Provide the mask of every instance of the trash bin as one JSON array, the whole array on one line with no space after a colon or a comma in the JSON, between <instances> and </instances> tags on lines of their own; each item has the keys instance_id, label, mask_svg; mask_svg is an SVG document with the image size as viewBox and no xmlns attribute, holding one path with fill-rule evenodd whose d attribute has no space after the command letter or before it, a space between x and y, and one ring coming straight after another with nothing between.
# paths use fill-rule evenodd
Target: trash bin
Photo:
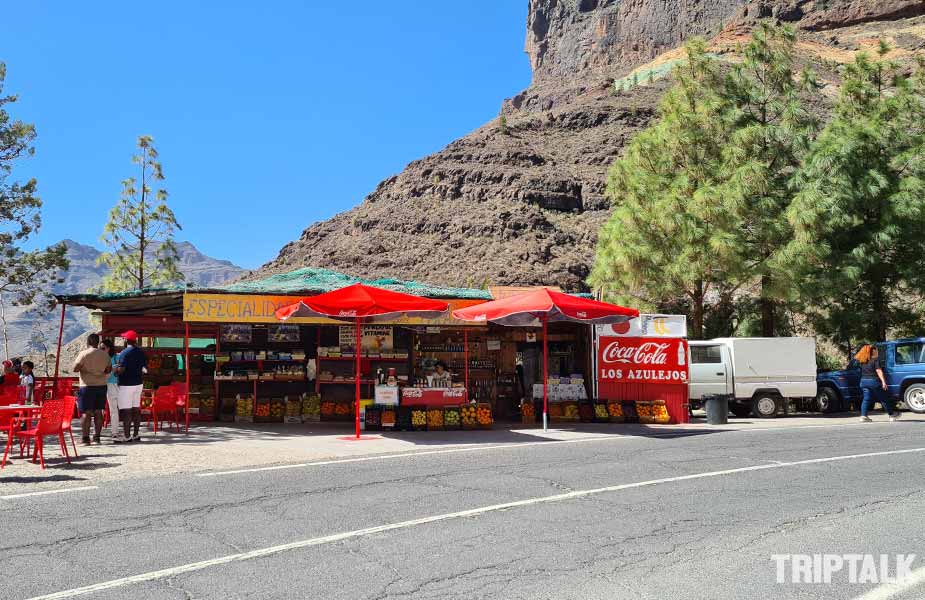
<instances>
[{"instance_id":1,"label":"trash bin","mask_svg":"<svg viewBox=\"0 0 925 600\"><path fill-rule=\"evenodd\" d=\"M703 397L706 413L707 420L708 424L715 425L728 424L729 400L728 395L708 395Z\"/></svg>"}]
</instances>

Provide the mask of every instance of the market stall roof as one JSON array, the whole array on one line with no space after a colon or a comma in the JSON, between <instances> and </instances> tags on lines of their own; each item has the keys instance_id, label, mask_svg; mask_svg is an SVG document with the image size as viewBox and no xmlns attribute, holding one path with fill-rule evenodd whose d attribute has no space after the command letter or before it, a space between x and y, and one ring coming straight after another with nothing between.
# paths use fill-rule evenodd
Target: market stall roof
<instances>
[{"instance_id":1,"label":"market stall roof","mask_svg":"<svg viewBox=\"0 0 925 600\"><path fill-rule=\"evenodd\" d=\"M290 295L308 295L325 293L357 283L426 298L453 299L492 300L492 295L488 290L439 286L418 282L393 279L366 279L354 277L327 269L308 267L255 280L235 282L221 286L203 287L173 287L94 294L55 295L56 301L72 306L80 306L117 313L160 312L170 313L182 311L183 293L188 292L226 294Z\"/></svg>"}]
</instances>

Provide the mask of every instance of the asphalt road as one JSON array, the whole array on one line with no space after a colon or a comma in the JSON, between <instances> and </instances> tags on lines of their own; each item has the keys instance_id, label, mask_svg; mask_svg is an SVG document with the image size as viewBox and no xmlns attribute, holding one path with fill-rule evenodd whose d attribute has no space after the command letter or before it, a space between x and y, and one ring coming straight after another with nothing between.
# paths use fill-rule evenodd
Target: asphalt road
<instances>
[{"instance_id":1,"label":"asphalt road","mask_svg":"<svg viewBox=\"0 0 925 600\"><path fill-rule=\"evenodd\" d=\"M925 586L891 594L872 584L848 584L846 571L834 574L832 584L778 584L773 554L919 554L912 568L925 567L925 489L925 429L922 422L881 423L813 429L734 431L652 438L622 438L502 447L334 463L210 476L186 475L113 481L91 489L36 496L0 498L0 598L64 597L174 599L285 598L362 599L420 598L577 599L662 598L859 598L917 598L925 595Z\"/></svg>"}]
</instances>

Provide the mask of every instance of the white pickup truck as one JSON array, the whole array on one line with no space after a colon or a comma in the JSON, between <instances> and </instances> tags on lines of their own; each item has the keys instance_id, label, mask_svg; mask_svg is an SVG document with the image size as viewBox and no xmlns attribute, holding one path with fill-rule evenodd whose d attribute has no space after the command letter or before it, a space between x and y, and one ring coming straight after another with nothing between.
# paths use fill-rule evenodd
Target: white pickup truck
<instances>
[{"instance_id":1,"label":"white pickup truck","mask_svg":"<svg viewBox=\"0 0 925 600\"><path fill-rule=\"evenodd\" d=\"M811 338L721 338L713 340L689 342L689 398L692 409L699 408L705 395L718 394L730 395L730 410L735 416L744 417L751 415L762 418L770 418L792 410L803 411L816 410L816 367L815 340Z\"/></svg>"}]
</instances>

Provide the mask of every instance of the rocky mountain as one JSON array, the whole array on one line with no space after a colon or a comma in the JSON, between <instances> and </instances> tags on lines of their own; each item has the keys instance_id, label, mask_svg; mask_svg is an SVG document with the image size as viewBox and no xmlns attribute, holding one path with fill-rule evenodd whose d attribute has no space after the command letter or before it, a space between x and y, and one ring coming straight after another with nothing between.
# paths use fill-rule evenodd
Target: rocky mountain
<instances>
[{"instance_id":1,"label":"rocky mountain","mask_svg":"<svg viewBox=\"0 0 925 600\"><path fill-rule=\"evenodd\" d=\"M570 290L585 290L599 227L609 214L604 194L606 171L629 139L652 119L671 67L681 55L678 47L692 34L710 37L713 51L723 59L735 60L736 49L756 19L770 18L791 23L800 31L799 58L814 68L825 86L816 103L823 114L838 88L838 64L852 60L856 50L870 47L876 38L887 37L904 57L925 46L924 0L585 0L529 0L525 48L533 68L533 85L502 103L500 116L438 152L409 164L403 172L384 180L358 207L308 227L299 239L283 247L278 257L250 276L255 277L305 266L321 266L360 276L392 276L449 285L473 283L558 285Z\"/></svg>"},{"instance_id":2,"label":"rocky mountain","mask_svg":"<svg viewBox=\"0 0 925 600\"><path fill-rule=\"evenodd\" d=\"M51 342L57 341L59 313L43 314L30 307L6 307L6 317L9 324L10 354L14 356L33 351L28 342L34 331ZM230 262L209 257L203 254L189 242L178 242L177 247L180 258L180 270L191 284L199 286L213 286L233 280L242 274L243 270ZM101 251L93 247L81 244L71 240L64 240L71 268L64 274L64 282L54 287L56 293L81 293L97 287L106 273L106 269L96 263ZM88 309L72 307L66 311L64 339L68 341L92 328Z\"/></svg>"}]
</instances>

